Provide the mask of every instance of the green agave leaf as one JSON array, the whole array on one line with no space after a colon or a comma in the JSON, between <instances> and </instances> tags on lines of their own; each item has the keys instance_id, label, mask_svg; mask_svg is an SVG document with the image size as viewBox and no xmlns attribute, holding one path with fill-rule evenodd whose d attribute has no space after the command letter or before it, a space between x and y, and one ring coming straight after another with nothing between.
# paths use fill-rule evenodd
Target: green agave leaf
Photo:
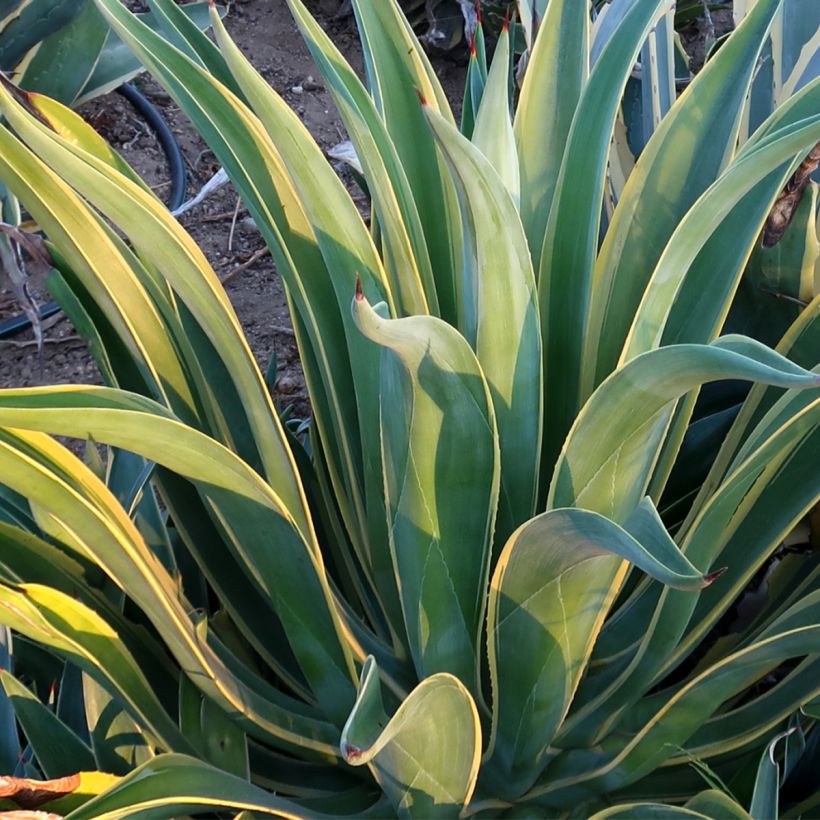
<instances>
[{"instance_id":1,"label":"green agave leaf","mask_svg":"<svg viewBox=\"0 0 820 820\"><path fill-rule=\"evenodd\" d=\"M75 107L96 97L114 90L143 71L143 65L128 46L114 32L109 30L102 49L99 53L92 73L74 102ZM198 29L203 30L209 26L209 2L194 2L178 6L179 14L185 14ZM137 15L140 20L156 31L161 27L161 19L151 13Z\"/></svg>"},{"instance_id":2,"label":"green agave leaf","mask_svg":"<svg viewBox=\"0 0 820 820\"><path fill-rule=\"evenodd\" d=\"M687 273L711 233L753 187L779 166L812 146L820 137L820 116L816 115L775 131L731 165L721 177L707 190L680 223L665 249L653 273L634 319L620 359L625 361L659 344L668 318ZM727 311L731 293L717 303ZM719 282L711 291L722 289Z\"/></svg>"},{"instance_id":3,"label":"green agave leaf","mask_svg":"<svg viewBox=\"0 0 820 820\"><path fill-rule=\"evenodd\" d=\"M763 294L749 292L754 288L753 275L755 253L751 249L757 245L759 234L779 194L787 184L797 161L787 161L760 180L740 198L703 244L682 281L663 328L661 344L710 342L726 326L771 345L778 342L787 325L798 313L798 307L784 300L768 299L775 304L766 304ZM744 147L742 155L767 134L814 113L820 101L820 81L778 110ZM651 491L654 497L660 497L675 460L697 396L693 395L679 407L653 479ZM752 315L758 311L765 313L760 323L755 324ZM721 270L723 275L715 277L714 270Z\"/></svg>"},{"instance_id":4,"label":"green agave leaf","mask_svg":"<svg viewBox=\"0 0 820 820\"><path fill-rule=\"evenodd\" d=\"M462 115L460 125L460 131L467 139L471 139L474 131L476 115L480 106L487 80L486 51L484 51L484 64L481 63L481 58L477 44L478 37L483 41L483 25L479 22L476 27L474 34L474 41L471 45L465 85L465 90L462 105Z\"/></svg>"},{"instance_id":5,"label":"green agave leaf","mask_svg":"<svg viewBox=\"0 0 820 820\"><path fill-rule=\"evenodd\" d=\"M820 697L815 697L807 703L802 706L802 711L808 716L815 719L820 719Z\"/></svg>"},{"instance_id":6,"label":"green agave leaf","mask_svg":"<svg viewBox=\"0 0 820 820\"><path fill-rule=\"evenodd\" d=\"M820 627L807 616L804 620L805 625L776 634L726 658L689 682L669 699L633 736L624 741L621 748L608 751L602 757L599 753L588 768L575 756L588 754L581 752L559 756L548 768L541 782L528 794L528 798L549 806L588 799L596 794L602 794L636 781L670 757L674 749L684 744L698 726L718 709L720 705L788 658L817 653L820 649Z\"/></svg>"},{"instance_id":7,"label":"green agave leaf","mask_svg":"<svg viewBox=\"0 0 820 820\"><path fill-rule=\"evenodd\" d=\"M118 2L95 0L111 23L187 112L215 152L242 195L272 251L300 325L299 338L319 429L337 497L341 500L344 519L363 565L375 574L389 564L385 549L382 490L372 483L379 474L378 461L363 464L358 408L350 361L367 361L367 352L349 317L349 296L352 286L330 276L318 245L318 240L281 156L255 117L211 77L140 23ZM386 611L393 613L389 573L380 574ZM365 282L365 289L382 299L378 284ZM359 379L368 380L375 367L363 367ZM366 476L369 498L363 498L362 486ZM379 455L369 442L367 456ZM367 513L366 503L376 507L372 515ZM371 539L368 527L374 528L378 537Z\"/></svg>"},{"instance_id":8,"label":"green agave leaf","mask_svg":"<svg viewBox=\"0 0 820 820\"><path fill-rule=\"evenodd\" d=\"M763 41L781 0L763 0L693 81L662 121L643 151L623 190L595 266L585 339L583 398L614 368L648 279L672 234L703 191L712 184L732 156L742 109Z\"/></svg>"},{"instance_id":9,"label":"green agave leaf","mask_svg":"<svg viewBox=\"0 0 820 820\"><path fill-rule=\"evenodd\" d=\"M429 316L385 321L371 308L359 290L353 304L353 314L363 334L382 348L381 373L381 437L391 550L411 652L420 679L441 671L457 675L473 691L478 691L479 638L483 614L499 482L499 460L495 418L489 390L477 360L465 340L451 326Z\"/></svg>"},{"instance_id":10,"label":"green agave leaf","mask_svg":"<svg viewBox=\"0 0 820 820\"><path fill-rule=\"evenodd\" d=\"M338 714L352 703L352 662L347 637L335 611L320 553L304 542L280 498L235 455L218 443L173 419L167 411L150 400L108 388L73 388L6 391L0 397L0 423L28 427L78 437L90 434L97 441L130 450L175 472L194 483L213 514L231 538L238 560L271 600L284 624L292 647L318 699L326 704L329 714ZM114 567L122 585L151 617L152 599L133 593L126 579L130 563L114 564L115 556L107 555L98 563ZM277 551L273 554L268 547L271 539L276 539Z\"/></svg>"},{"instance_id":11,"label":"green agave leaf","mask_svg":"<svg viewBox=\"0 0 820 820\"><path fill-rule=\"evenodd\" d=\"M820 692L820 687L817 683L820 663L817 659L808 658L802 662L784 679L760 696L709 720L687 742L687 751L701 759L708 759L757 742L768 735L798 710L807 697Z\"/></svg>"},{"instance_id":12,"label":"green agave leaf","mask_svg":"<svg viewBox=\"0 0 820 820\"><path fill-rule=\"evenodd\" d=\"M15 588L0 583L0 618L3 623L31 639L48 646L66 656L94 677L106 681L118 694L162 747L166 749L188 751L190 747L156 697L146 679L130 654L108 624L92 611L60 592L37 585L22 585Z\"/></svg>"},{"instance_id":13,"label":"green agave leaf","mask_svg":"<svg viewBox=\"0 0 820 820\"><path fill-rule=\"evenodd\" d=\"M357 276L361 276L370 292L386 299L395 315L395 300L389 289L381 262L366 226L340 179L326 161L312 137L296 115L250 65L230 38L215 13L213 23L219 44L229 66L240 83L272 139L276 139L281 146L282 156L314 228L322 255L329 270L339 302L346 306ZM363 479L368 515L362 522L374 553L385 541L383 506L383 487L379 477L379 443L369 434L378 416L377 370L376 365L377 349L353 330L348 316L347 332L350 360L359 363L353 372L356 388L363 462Z\"/></svg>"},{"instance_id":14,"label":"green agave leaf","mask_svg":"<svg viewBox=\"0 0 820 820\"><path fill-rule=\"evenodd\" d=\"M729 820L751 820L750 816L742 807L723 792L715 789L711 789L698 794L687 802L685 807L691 810L701 812L708 817L720 817Z\"/></svg>"},{"instance_id":15,"label":"green agave leaf","mask_svg":"<svg viewBox=\"0 0 820 820\"><path fill-rule=\"evenodd\" d=\"M522 84L515 117L514 127L521 179L521 217L526 233L535 270L539 270L544 237L553 197L571 125L589 70L588 24L589 16L586 4L565 0L550 0L543 23L539 28Z\"/></svg>"},{"instance_id":16,"label":"green agave leaf","mask_svg":"<svg viewBox=\"0 0 820 820\"><path fill-rule=\"evenodd\" d=\"M74 102L92 74L108 33L108 27L91 0L82 0L79 11L68 24L44 39L26 62L24 70L16 80L22 88L35 90L69 104Z\"/></svg>"},{"instance_id":17,"label":"green agave leaf","mask_svg":"<svg viewBox=\"0 0 820 820\"><path fill-rule=\"evenodd\" d=\"M590 820L609 820L609 818L628 818L636 820L663 820L668 817L692 817L708 820L714 816L685 807L657 803L629 803L615 806L592 815ZM731 815L721 815L727 817Z\"/></svg>"},{"instance_id":18,"label":"green agave leaf","mask_svg":"<svg viewBox=\"0 0 820 820\"><path fill-rule=\"evenodd\" d=\"M214 699L250 733L275 745L291 749L294 745L325 754L333 754L336 728L316 718L299 702L283 695L270 687L253 687L233 673L199 634L178 598L175 584L108 490L66 449L39 433L0 431L2 468L9 486L24 488L34 505L59 526L72 548L94 560L129 594L153 624L182 668L203 691ZM343 690L336 690L332 695L343 703L346 698ZM24 410L18 417L21 423L26 415L33 419L38 415ZM322 667L322 674L327 674L333 667ZM62 641L59 631L52 640ZM65 409L57 414L69 417ZM211 461L211 469L220 470Z\"/></svg>"},{"instance_id":19,"label":"green agave leaf","mask_svg":"<svg viewBox=\"0 0 820 820\"><path fill-rule=\"evenodd\" d=\"M59 245L69 265L86 285L93 298L116 328L119 336L136 360L143 363L140 374L154 387L158 396L175 398L174 406L184 415L185 407L193 408L195 403L161 318L101 223L92 217L74 192L5 129L0 129L0 167L4 179L44 231ZM128 320L120 312L124 304L129 305Z\"/></svg>"},{"instance_id":20,"label":"green agave leaf","mask_svg":"<svg viewBox=\"0 0 820 820\"><path fill-rule=\"evenodd\" d=\"M152 193L148 185L107 141L102 137L81 117L69 108L56 100L39 93L29 93L26 98L33 110L38 113L56 133L79 148L106 162L113 168L129 178L133 183L140 185L147 193Z\"/></svg>"},{"instance_id":21,"label":"green agave leaf","mask_svg":"<svg viewBox=\"0 0 820 820\"><path fill-rule=\"evenodd\" d=\"M585 320L591 296L592 271L598 244L607 165L613 131L624 86L647 33L659 15L669 9L668 0L651 0L633 4L600 55L585 86L572 122L543 241L540 267L537 273L545 363L544 372L545 385L543 467L546 472L552 469L564 439L579 409L581 361L585 338Z\"/></svg>"},{"instance_id":22,"label":"green agave leaf","mask_svg":"<svg viewBox=\"0 0 820 820\"><path fill-rule=\"evenodd\" d=\"M775 428L756 451L728 477L705 508L696 525L678 538L688 559L700 566L711 566L716 560L730 568L720 586L722 592L712 600L711 624L740 595L745 584L781 542L784 535L812 502L815 492L807 475L812 463L812 437L806 438L816 424L820 407L815 399L810 410L802 407L817 391L806 391L794 394L783 424ZM576 746L592 744L611 731L618 719L628 715L629 708L673 667L672 660L686 656L679 643L702 596L644 585L607 626L596 649L599 661L616 661L589 674L574 702L574 711L564 726L560 743ZM694 633L682 643L690 650L697 644ZM795 486L805 487L804 492L795 492Z\"/></svg>"},{"instance_id":23,"label":"green agave leaf","mask_svg":"<svg viewBox=\"0 0 820 820\"><path fill-rule=\"evenodd\" d=\"M547 749L567 711L601 625L615 595L615 588L589 582L599 573L598 564L608 567L614 555L638 565L654 579L681 589L697 589L715 580L721 573L704 576L690 564L667 534L648 499L633 523L635 534L645 537L643 544L615 523L595 513L575 509L555 510L537 517L519 529L506 544L492 579L488 621L489 656L494 700L492 734L487 755L488 767L483 774L494 793L512 801L531 787L549 760Z\"/></svg>"},{"instance_id":24,"label":"green agave leaf","mask_svg":"<svg viewBox=\"0 0 820 820\"><path fill-rule=\"evenodd\" d=\"M726 336L709 345L677 345L650 351L629 362L603 383L589 400L574 424L555 470L548 503L549 507L580 506L607 515L617 522L625 519L645 492L653 460L668 422L668 404L706 381L729 378L752 380L784 387L812 387L820 384L820 377L803 369L766 347L745 337Z\"/></svg>"},{"instance_id":25,"label":"green agave leaf","mask_svg":"<svg viewBox=\"0 0 820 820\"><path fill-rule=\"evenodd\" d=\"M172 44L211 73L218 81L241 99L244 99L241 89L231 73L217 45L209 38L201 35L211 24L209 6L221 18L225 16L226 8L218 6L214 8L212 3L192 4L188 6L180 6L171 0L148 0L152 11L151 17L155 18L157 25L152 25L151 19L140 16L141 20L160 32Z\"/></svg>"},{"instance_id":26,"label":"green agave leaf","mask_svg":"<svg viewBox=\"0 0 820 820\"><path fill-rule=\"evenodd\" d=\"M243 810L295 820L305 817L321 818L326 815L307 813L297 804L273 795L233 775L184 755L169 754L160 756L149 762L67 815L66 820L113 820L132 817L137 818L180 816L187 814L221 809L239 811Z\"/></svg>"},{"instance_id":27,"label":"green agave leaf","mask_svg":"<svg viewBox=\"0 0 820 820\"><path fill-rule=\"evenodd\" d=\"M742 443L782 393L779 389L762 385L753 385L730 431L727 435L711 469L700 490L682 527L682 532L686 531L725 476ZM820 343L820 293L802 312L786 333L776 348L777 352L807 369L816 365L816 352Z\"/></svg>"},{"instance_id":28,"label":"green agave leaf","mask_svg":"<svg viewBox=\"0 0 820 820\"><path fill-rule=\"evenodd\" d=\"M502 464L497 543L501 543L519 525L530 518L535 509L538 475L538 455L541 436L541 341L539 331L534 277L525 239L513 201L487 160L452 126L428 108L428 120L455 179L462 215L464 254L463 270L459 284L459 328L474 350L490 388L497 421Z\"/></svg>"},{"instance_id":29,"label":"green agave leaf","mask_svg":"<svg viewBox=\"0 0 820 820\"><path fill-rule=\"evenodd\" d=\"M517 207L520 200L520 178L518 157L510 114L511 49L509 26L505 25L500 35L476 119L471 141L486 157L501 179Z\"/></svg>"},{"instance_id":30,"label":"green agave leaf","mask_svg":"<svg viewBox=\"0 0 820 820\"><path fill-rule=\"evenodd\" d=\"M774 757L775 746L784 736L778 736L768 745L761 758L756 777L749 813L754 818L771 818L771 820L777 820L779 814L778 809L780 782L780 766Z\"/></svg>"},{"instance_id":31,"label":"green agave leaf","mask_svg":"<svg viewBox=\"0 0 820 820\"><path fill-rule=\"evenodd\" d=\"M395 298L400 315L438 313L437 296L422 226L407 176L391 137L373 101L345 59L299 0L290 0L290 8L304 38L326 81L361 162L384 238L385 266L390 291Z\"/></svg>"},{"instance_id":32,"label":"green agave leaf","mask_svg":"<svg viewBox=\"0 0 820 820\"><path fill-rule=\"evenodd\" d=\"M0 765L5 772L13 772L19 762L21 753L19 736L13 703L3 689L0 693ZM13 639L11 630L5 626L0 626L0 669L4 675L12 673Z\"/></svg>"},{"instance_id":33,"label":"green agave leaf","mask_svg":"<svg viewBox=\"0 0 820 820\"><path fill-rule=\"evenodd\" d=\"M343 757L352 765L368 764L399 817L417 817L421 818L458 817L474 792L481 752L481 729L475 702L459 680L448 674L437 674L427 678L413 690L390 719L386 717L381 700L377 666L371 657L363 667L357 702L343 731L341 745Z\"/></svg>"},{"instance_id":34,"label":"green agave leaf","mask_svg":"<svg viewBox=\"0 0 820 820\"><path fill-rule=\"evenodd\" d=\"M95 769L122 776L155 756L138 722L133 719L124 708L118 698L114 697L91 677L83 673L83 690L85 710L96 765L91 765L89 769ZM72 771L76 771L82 767L76 766Z\"/></svg>"},{"instance_id":35,"label":"green agave leaf","mask_svg":"<svg viewBox=\"0 0 820 820\"><path fill-rule=\"evenodd\" d=\"M81 770L92 770L96 768L94 756L90 748L26 687L4 669L0 674L0 682L38 762L47 779L66 776Z\"/></svg>"},{"instance_id":36,"label":"green agave leaf","mask_svg":"<svg viewBox=\"0 0 820 820\"><path fill-rule=\"evenodd\" d=\"M223 710L206 697L202 700L200 718L206 759L221 770L235 775L247 781L250 777L248 752L246 735L236 724L232 722Z\"/></svg>"},{"instance_id":37,"label":"green agave leaf","mask_svg":"<svg viewBox=\"0 0 820 820\"><path fill-rule=\"evenodd\" d=\"M755 509L745 502L742 511L744 518L730 530L731 538L722 547L721 560L734 567L726 583L726 597L707 595L701 596L691 617L686 637L669 658L669 665L675 665L691 652L752 579L757 568L762 565L803 516L817 503L819 493L811 480L814 473L810 448L816 448L820 439L820 433L813 431L787 465L790 483L778 475L772 483L769 497ZM762 536L759 540L753 538L758 531ZM817 404L811 409L816 412Z\"/></svg>"},{"instance_id":38,"label":"green agave leaf","mask_svg":"<svg viewBox=\"0 0 820 820\"><path fill-rule=\"evenodd\" d=\"M18 0L11 0L3 4L0 22L2 37L0 44L0 65L5 71L15 68L38 43L64 26L68 25L74 17L82 11L82 4L72 0L34 0L25 4Z\"/></svg>"},{"instance_id":39,"label":"green agave leaf","mask_svg":"<svg viewBox=\"0 0 820 820\"><path fill-rule=\"evenodd\" d=\"M47 161L60 171L123 229L141 252L168 277L171 283L211 337L211 341L224 358L225 366L232 374L237 392L243 399L247 420L254 432L254 441L267 474L305 533L311 532L304 496L290 451L269 394L234 312L216 276L201 251L157 200L92 155L82 152L70 143L63 143L34 118L24 116L21 107L12 104L11 96L5 95L3 111L17 131Z\"/></svg>"},{"instance_id":40,"label":"green agave leaf","mask_svg":"<svg viewBox=\"0 0 820 820\"><path fill-rule=\"evenodd\" d=\"M401 160L414 197L425 235L434 277L441 317L454 324L456 320L457 296L455 289L461 250L454 238L460 235L457 206L452 182L439 154L419 103L419 95L452 124L453 120L449 104L435 73L396 0L354 0L353 5L364 54L365 67L371 93Z\"/></svg>"}]
</instances>

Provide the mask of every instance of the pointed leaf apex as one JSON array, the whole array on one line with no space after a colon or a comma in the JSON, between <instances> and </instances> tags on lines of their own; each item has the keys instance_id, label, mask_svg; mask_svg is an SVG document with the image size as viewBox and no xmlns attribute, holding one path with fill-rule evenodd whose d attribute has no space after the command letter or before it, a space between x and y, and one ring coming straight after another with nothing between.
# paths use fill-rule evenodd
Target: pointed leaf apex
<instances>
[{"instance_id":1,"label":"pointed leaf apex","mask_svg":"<svg viewBox=\"0 0 820 820\"><path fill-rule=\"evenodd\" d=\"M477 25L482 25L483 23L481 3L481 0L476 0L475 6L477 21Z\"/></svg>"},{"instance_id":2,"label":"pointed leaf apex","mask_svg":"<svg viewBox=\"0 0 820 820\"><path fill-rule=\"evenodd\" d=\"M477 59L477 48L474 34L472 32L469 36L469 41L470 57L473 59Z\"/></svg>"},{"instance_id":3,"label":"pointed leaf apex","mask_svg":"<svg viewBox=\"0 0 820 820\"><path fill-rule=\"evenodd\" d=\"M505 12L502 26L502 30L509 33L510 21L510 10L508 6Z\"/></svg>"},{"instance_id":4,"label":"pointed leaf apex","mask_svg":"<svg viewBox=\"0 0 820 820\"><path fill-rule=\"evenodd\" d=\"M363 301L364 299L360 275L356 274L355 293L355 297L357 301Z\"/></svg>"},{"instance_id":5,"label":"pointed leaf apex","mask_svg":"<svg viewBox=\"0 0 820 820\"><path fill-rule=\"evenodd\" d=\"M427 100L423 92L419 87L415 87L415 91L421 105L426 107L428 104Z\"/></svg>"},{"instance_id":6,"label":"pointed leaf apex","mask_svg":"<svg viewBox=\"0 0 820 820\"><path fill-rule=\"evenodd\" d=\"M723 567L715 571L704 575L703 579L706 585L710 585L711 584L727 572L728 567Z\"/></svg>"}]
</instances>

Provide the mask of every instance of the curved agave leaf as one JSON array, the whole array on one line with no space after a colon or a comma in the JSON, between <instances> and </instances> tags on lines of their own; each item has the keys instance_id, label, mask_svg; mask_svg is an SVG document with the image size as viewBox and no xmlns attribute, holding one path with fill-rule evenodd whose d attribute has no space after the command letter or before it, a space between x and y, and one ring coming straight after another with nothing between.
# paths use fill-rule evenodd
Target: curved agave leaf
<instances>
[{"instance_id":1,"label":"curved agave leaf","mask_svg":"<svg viewBox=\"0 0 820 820\"><path fill-rule=\"evenodd\" d=\"M726 336L709 345L675 345L651 351L629 362L605 381L592 396L575 422L555 470L548 503L549 507L580 506L607 515L617 522L624 520L645 492L655 455L668 423L668 408L671 402L707 381L730 378L752 380L784 387L812 387L820 384L820 377L805 370L760 344L744 337Z\"/></svg>"},{"instance_id":2,"label":"curved agave leaf","mask_svg":"<svg viewBox=\"0 0 820 820\"><path fill-rule=\"evenodd\" d=\"M100 221L90 215L74 192L3 127L0 131L0 168L8 185L22 201L36 221L60 247L69 264L87 286L95 301L114 325L123 343L141 365L140 374L159 396L165 398L173 396L175 400L167 399L183 417L192 415L195 402L159 313L135 279L132 271L118 252L116 245ZM124 303L131 306L127 320L119 310ZM99 275L104 267L105 276Z\"/></svg>"},{"instance_id":3,"label":"curved agave leaf","mask_svg":"<svg viewBox=\"0 0 820 820\"><path fill-rule=\"evenodd\" d=\"M652 803L641 803L621 804L597 813L589 820L606 820L619 817L651 820L662 820L667 817L693 817L711 820L718 817L724 820L752 820L751 816L742 807L723 792L712 789L700 793L681 806Z\"/></svg>"},{"instance_id":4,"label":"curved agave leaf","mask_svg":"<svg viewBox=\"0 0 820 820\"><path fill-rule=\"evenodd\" d=\"M491 391L497 421L502 463L497 546L517 527L532 516L536 501L541 433L541 405L542 393L541 350L534 277L525 239L514 204L487 159L456 130L430 109L426 109L429 122L456 182L462 216L464 255L463 271L459 283L459 329L474 349Z\"/></svg>"},{"instance_id":5,"label":"curved agave leaf","mask_svg":"<svg viewBox=\"0 0 820 820\"><path fill-rule=\"evenodd\" d=\"M16 588L0 583L0 621L26 637L40 642L64 655L97 679L105 681L164 749L186 752L190 751L190 746L161 704L133 658L108 624L91 610L58 591L37 585L22 585Z\"/></svg>"},{"instance_id":6,"label":"curved agave leaf","mask_svg":"<svg viewBox=\"0 0 820 820\"><path fill-rule=\"evenodd\" d=\"M580 367L584 342L585 320L591 295L592 271L598 244L607 164L612 136L623 89L642 44L654 21L669 8L668 0L651 0L633 5L607 44L591 72L573 118L544 237L540 268L537 272L545 362L544 371L545 385L543 467L547 472L552 469L564 439L579 409Z\"/></svg>"},{"instance_id":7,"label":"curved agave leaf","mask_svg":"<svg viewBox=\"0 0 820 820\"><path fill-rule=\"evenodd\" d=\"M667 804L637 803L629 803L615 806L592 815L590 820L609 820L609 818L628 818L636 820L663 820L667 817L682 817L699 818L699 820L710 820L711 816L685 807L677 806L671 806Z\"/></svg>"},{"instance_id":8,"label":"curved agave leaf","mask_svg":"<svg viewBox=\"0 0 820 820\"><path fill-rule=\"evenodd\" d=\"M672 233L703 191L713 183L733 153L742 109L763 41L781 0L763 0L693 81L664 119L642 152L622 194L595 265L592 283L592 296L586 321L582 399L614 369L629 327L648 280Z\"/></svg>"},{"instance_id":9,"label":"curved agave leaf","mask_svg":"<svg viewBox=\"0 0 820 820\"><path fill-rule=\"evenodd\" d=\"M248 422L254 430L254 440L266 472L304 533L311 533L310 520L298 475L277 414L232 308L215 274L199 248L155 198L90 154L74 154L71 143L62 143L34 118L23 116L22 107L14 104L10 96L4 94L2 109L9 121L30 146L116 222L128 235L142 253L166 275L191 311L197 317L224 359L225 366L233 377L238 394L242 397Z\"/></svg>"},{"instance_id":10,"label":"curved agave leaf","mask_svg":"<svg viewBox=\"0 0 820 820\"><path fill-rule=\"evenodd\" d=\"M814 624L810 613L803 620L804 625L775 634L725 658L689 682L660 707L638 732L623 743L621 749L610 749L605 754L578 752L560 756L549 766L542 780L526 797L544 806L564 805L569 801L580 801L622 787L637 780L669 758L673 750L685 743L697 727L724 703L786 659L820 652L820 625Z\"/></svg>"},{"instance_id":11,"label":"curved agave leaf","mask_svg":"<svg viewBox=\"0 0 820 820\"><path fill-rule=\"evenodd\" d=\"M325 754L333 754L336 731L332 725L313 717L309 708L269 687L257 691L231 672L212 648L199 634L177 598L175 584L106 487L83 465L64 448L40 433L0 431L3 445L0 449L4 473L10 486L23 487L42 517L47 517L58 524L62 535L70 538L69 545L105 569L121 588L126 589L153 624L185 673L253 735L285 748L299 746ZM340 708L347 698L344 690L331 693ZM17 418L22 424L27 414L33 420L37 415L23 410ZM219 473L219 468L210 461L210 469ZM322 667L323 676L333 670ZM81 429L85 429L83 421L76 419ZM59 631L54 640L62 640ZM47 594L60 595L52 589ZM63 409L58 415L69 415ZM89 611L89 617L100 618ZM138 437L146 441L142 431Z\"/></svg>"},{"instance_id":12,"label":"curved agave leaf","mask_svg":"<svg viewBox=\"0 0 820 820\"><path fill-rule=\"evenodd\" d=\"M228 68L216 44L208 37L202 36L203 31L211 25L210 14L217 10L221 20L227 10L208 2L203 9L191 8L190 10L178 5L172 0L149 0L152 15L165 38L193 60L201 65L221 83L240 98L244 100L241 89ZM140 18L154 29L150 19ZM203 19L198 19L198 11L204 12Z\"/></svg>"},{"instance_id":13,"label":"curved agave leaf","mask_svg":"<svg viewBox=\"0 0 820 820\"><path fill-rule=\"evenodd\" d=\"M306 813L302 807L288 800L274 796L240 778L184 755L168 754L155 758L67 815L66 820L116 820L120 818L161 816L168 817L221 809L242 810L294 820L305 817L321 818L326 816L315 812ZM51 804L48 808L53 811L59 808L59 804Z\"/></svg>"},{"instance_id":14,"label":"curved agave leaf","mask_svg":"<svg viewBox=\"0 0 820 820\"><path fill-rule=\"evenodd\" d=\"M352 701L352 662L346 636L336 613L321 557L316 549L303 541L282 500L234 454L210 438L174 420L169 413L152 401L109 388L50 388L4 392L0 400L0 423L80 437L90 435L97 441L126 449L162 465L193 482L221 526L227 533L245 570L273 601L305 674L329 714L339 715ZM120 564L118 574L123 588L131 590L125 582L126 564ZM147 613L151 608L150 599L133 594ZM96 560L103 566L113 565L114 555ZM274 554L268 546L272 537L278 543Z\"/></svg>"},{"instance_id":15,"label":"curved agave leaf","mask_svg":"<svg viewBox=\"0 0 820 820\"><path fill-rule=\"evenodd\" d=\"M481 745L481 729L475 704L469 693L457 678L443 672L427 678L412 691L391 718L386 717L381 700L377 666L371 657L364 666L357 701L342 734L341 746L343 757L352 765L369 765L383 790L388 796L398 817L417 817L421 818L458 817L473 793L480 763Z\"/></svg>"},{"instance_id":16,"label":"curved agave leaf","mask_svg":"<svg viewBox=\"0 0 820 820\"><path fill-rule=\"evenodd\" d=\"M547 748L566 714L600 627L615 595L616 586L590 585L601 563L606 571L614 555L633 563L660 582L681 589L696 589L713 582L722 572L703 576L681 553L666 532L648 499L633 527L643 543L616 524L595 513L576 509L554 510L537 517L520 528L507 542L492 579L488 625L489 653L493 695L493 721L486 768L482 774L496 795L513 800L530 788L549 760Z\"/></svg>"},{"instance_id":17,"label":"curved agave leaf","mask_svg":"<svg viewBox=\"0 0 820 820\"><path fill-rule=\"evenodd\" d=\"M715 789L711 789L697 794L685 804L686 808L704 813L708 817L722 816L728 820L751 820L750 816L742 807L723 792Z\"/></svg>"},{"instance_id":18,"label":"curved agave leaf","mask_svg":"<svg viewBox=\"0 0 820 820\"><path fill-rule=\"evenodd\" d=\"M588 41L588 10L585 4L567 0L550 0L543 23L539 28L522 85L515 117L514 127L521 177L521 219L525 229L535 270L539 270L546 226L570 128L589 70Z\"/></svg>"},{"instance_id":19,"label":"curved agave leaf","mask_svg":"<svg viewBox=\"0 0 820 820\"><path fill-rule=\"evenodd\" d=\"M718 608L709 624L728 607L764 560L780 544L782 536L813 502L816 492L804 477L812 470L814 436L820 405L816 399L805 410L801 405L817 391L807 391L794 395L785 419L746 461L741 463L716 492L696 523L681 540L681 546L690 561L706 566L717 560L730 566L728 576L721 585ZM671 661L685 656L678 646L701 596L644 585L606 627L597 646L598 661L608 661L602 674L593 674L583 683L575 702L575 710L565 724L560 741L562 745L583 745L593 743L609 732L620 717L673 667ZM697 645L687 637L682 646ZM796 485L806 487L804 492L795 492ZM777 714L771 710L766 713L767 718Z\"/></svg>"},{"instance_id":20,"label":"curved agave leaf","mask_svg":"<svg viewBox=\"0 0 820 820\"><path fill-rule=\"evenodd\" d=\"M483 618L499 481L499 458L495 420L490 393L476 358L465 340L451 326L429 316L386 321L378 316L359 291L353 303L353 314L363 334L382 347L381 374L381 437L391 550L411 652L420 679L439 671L457 674L473 692L478 692L479 635Z\"/></svg>"},{"instance_id":21,"label":"curved agave leaf","mask_svg":"<svg viewBox=\"0 0 820 820\"><path fill-rule=\"evenodd\" d=\"M725 476L743 441L782 394L779 389L760 384L753 385L731 429L726 437L707 477L704 482L681 529L684 533ZM776 348L777 352L805 368L812 368L816 363L816 352L820 343L820 294L801 312Z\"/></svg>"}]
</instances>

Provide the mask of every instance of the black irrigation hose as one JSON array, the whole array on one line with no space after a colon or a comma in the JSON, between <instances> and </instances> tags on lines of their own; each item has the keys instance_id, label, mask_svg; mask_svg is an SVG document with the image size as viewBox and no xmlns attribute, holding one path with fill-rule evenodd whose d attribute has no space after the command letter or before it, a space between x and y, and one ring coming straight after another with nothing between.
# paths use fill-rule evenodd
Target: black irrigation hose
<instances>
[{"instance_id":1,"label":"black irrigation hose","mask_svg":"<svg viewBox=\"0 0 820 820\"><path fill-rule=\"evenodd\" d=\"M143 118L155 134L166 157L169 167L171 179L171 187L169 208L174 211L181 206L186 199L187 177L185 161L180 146L168 124L153 104L140 92L131 83L120 86L117 90ZM20 314L0 323L0 340L18 333L32 324L26 314ZM38 308L40 319L44 320L60 311L60 306L52 301Z\"/></svg>"}]
</instances>

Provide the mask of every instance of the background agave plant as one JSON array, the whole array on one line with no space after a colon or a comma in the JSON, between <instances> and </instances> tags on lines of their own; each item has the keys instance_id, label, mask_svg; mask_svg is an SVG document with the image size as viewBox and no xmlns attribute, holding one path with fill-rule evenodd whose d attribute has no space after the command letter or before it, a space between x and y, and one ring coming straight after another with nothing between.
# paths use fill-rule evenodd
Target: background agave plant
<instances>
[{"instance_id":1,"label":"background agave plant","mask_svg":"<svg viewBox=\"0 0 820 820\"><path fill-rule=\"evenodd\" d=\"M182 106L225 166L270 247L287 290L314 415L307 431L282 424L219 281L196 245L128 166L72 112L47 98L1 90L0 175L48 236L55 267L51 286L94 351L110 387L65 386L0 392L0 614L5 638L2 758L30 777L68 777L40 788L41 805L74 818L167 815L218 808L294 816L341 814L432 816L568 813L639 816L646 799L695 816L772 817L780 804L795 816L813 810L820 796L802 777L816 762L820 570L812 550L782 551L783 542L818 501L818 297L790 317L775 351L748 336L721 335L768 214L820 135L820 81L814 79L781 104L737 147L759 55L783 3L761 0L657 126L628 177L609 175L622 93L642 45L670 6L666 2L615 3L619 24L592 31L584 3L552 0L532 49L514 117L510 115L509 35L505 32L476 98L470 141L457 130L449 105L395 0L353 0L366 57L368 91L299 0L288 3L347 125L373 199L370 226L298 118L250 66L214 14L215 46L168 0L153 0L165 37L136 19L116 0L94 0L116 31ZM788 227L803 252L778 258L805 285L817 264L814 200L811 193ZM696 401L700 386L729 379L755 383L740 407L709 416ZM85 464L48 433L89 441Z\"/></svg>"}]
</instances>

